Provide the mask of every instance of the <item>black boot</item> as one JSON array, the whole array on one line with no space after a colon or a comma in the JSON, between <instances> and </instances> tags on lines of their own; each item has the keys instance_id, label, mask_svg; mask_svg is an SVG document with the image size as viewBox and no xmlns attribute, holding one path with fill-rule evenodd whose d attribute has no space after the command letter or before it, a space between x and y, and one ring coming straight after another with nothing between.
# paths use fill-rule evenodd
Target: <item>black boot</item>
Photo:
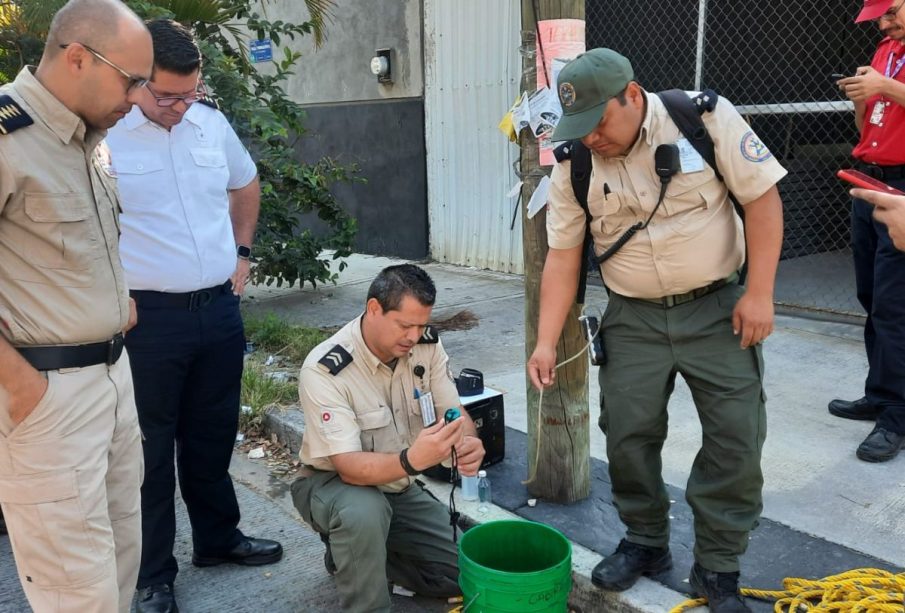
<instances>
[{"instance_id":1,"label":"black boot","mask_svg":"<svg viewBox=\"0 0 905 613\"><path fill-rule=\"evenodd\" d=\"M881 411L870 405L866 397L863 397L857 400L850 401L839 399L832 400L828 405L828 409L830 413L836 416L848 419L873 421L877 418Z\"/></svg>"},{"instance_id":2,"label":"black boot","mask_svg":"<svg viewBox=\"0 0 905 613\"><path fill-rule=\"evenodd\" d=\"M599 587L612 591L622 591L631 587L642 576L652 576L668 570L672 567L671 555L668 548L656 548L633 543L623 539L618 546L615 552L601 561L592 571L592 582Z\"/></svg>"},{"instance_id":3,"label":"black boot","mask_svg":"<svg viewBox=\"0 0 905 613\"><path fill-rule=\"evenodd\" d=\"M893 459L905 445L905 434L899 434L885 429L877 425L874 429L860 445L857 449L856 454L859 459L870 462L884 462Z\"/></svg>"},{"instance_id":4,"label":"black boot","mask_svg":"<svg viewBox=\"0 0 905 613\"><path fill-rule=\"evenodd\" d=\"M721 573L707 570L695 562L692 569L689 579L691 586L698 596L707 598L710 613L751 613L751 609L746 605L739 592L738 586L739 572L733 572Z\"/></svg>"}]
</instances>

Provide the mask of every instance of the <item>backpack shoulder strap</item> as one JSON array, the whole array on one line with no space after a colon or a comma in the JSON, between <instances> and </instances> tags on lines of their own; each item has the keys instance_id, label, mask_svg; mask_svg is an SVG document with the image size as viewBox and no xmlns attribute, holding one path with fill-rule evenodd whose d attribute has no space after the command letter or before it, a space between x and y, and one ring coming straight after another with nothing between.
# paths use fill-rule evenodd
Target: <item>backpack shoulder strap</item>
<instances>
[{"instance_id":1,"label":"backpack shoulder strap","mask_svg":"<svg viewBox=\"0 0 905 613\"><path fill-rule=\"evenodd\" d=\"M716 107L719 97L717 93L711 89L704 90L692 99L685 91L678 89L673 89L657 93L671 118L683 135L713 170L716 176L721 182L725 182L717 164L714 143L705 125L702 117L705 112L712 112ZM744 210L730 190L729 197L738 215L744 220Z\"/></svg>"},{"instance_id":2,"label":"backpack shoulder strap","mask_svg":"<svg viewBox=\"0 0 905 613\"><path fill-rule=\"evenodd\" d=\"M706 89L691 99L685 91L679 89L672 89L657 93L671 118L683 135L713 170L716 176L721 182L725 181L718 167L715 152L715 146L703 120L703 114L714 110L720 97L713 89ZM738 216L744 221L744 209L733 193L729 190L729 198ZM741 282L744 283L747 267L747 257L741 273Z\"/></svg>"},{"instance_id":3,"label":"backpack shoulder strap","mask_svg":"<svg viewBox=\"0 0 905 613\"><path fill-rule=\"evenodd\" d=\"M590 259L594 256L592 239L590 231L591 215L589 211L588 198L592 166L591 151L578 140L573 140L559 146L554 152L557 161L571 160L570 180L574 196L584 211L586 219L586 225L576 302L580 304L584 304L587 285L587 277L590 266Z\"/></svg>"},{"instance_id":4,"label":"backpack shoulder strap","mask_svg":"<svg viewBox=\"0 0 905 613\"><path fill-rule=\"evenodd\" d=\"M671 118L682 134L712 168L719 180L723 182L723 178L717 166L714 144L707 130L702 117L703 113L711 111L716 107L718 96L713 90L706 90L692 100L685 91L678 89L673 89L657 93Z\"/></svg>"}]
</instances>

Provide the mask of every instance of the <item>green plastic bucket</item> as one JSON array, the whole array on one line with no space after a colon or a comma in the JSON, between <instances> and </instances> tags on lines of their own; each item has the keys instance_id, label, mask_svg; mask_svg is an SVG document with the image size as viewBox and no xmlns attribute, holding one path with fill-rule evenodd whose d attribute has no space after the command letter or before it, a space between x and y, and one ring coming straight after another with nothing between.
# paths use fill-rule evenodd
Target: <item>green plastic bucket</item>
<instances>
[{"instance_id":1,"label":"green plastic bucket","mask_svg":"<svg viewBox=\"0 0 905 613\"><path fill-rule=\"evenodd\" d=\"M571 585L571 544L560 532L543 524L527 521L506 520L490 522L476 526L464 533L459 543L459 584L462 590L467 613L513 613L566 612Z\"/></svg>"}]
</instances>

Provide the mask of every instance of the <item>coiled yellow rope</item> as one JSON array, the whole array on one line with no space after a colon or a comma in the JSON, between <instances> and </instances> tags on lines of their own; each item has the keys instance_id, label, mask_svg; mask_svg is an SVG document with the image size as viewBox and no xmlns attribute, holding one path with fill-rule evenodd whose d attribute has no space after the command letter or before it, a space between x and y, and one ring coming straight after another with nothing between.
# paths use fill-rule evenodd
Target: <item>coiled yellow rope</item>
<instances>
[{"instance_id":1,"label":"coiled yellow rope","mask_svg":"<svg viewBox=\"0 0 905 613\"><path fill-rule=\"evenodd\" d=\"M775 601L774 608L775 613L905 613L905 573L895 574L879 569L861 568L815 580L799 578L786 578L783 582L784 589L775 591L741 588L742 595L762 600ZM701 598L686 601L672 609L669 613L680 613L706 604L706 599Z\"/></svg>"}]
</instances>

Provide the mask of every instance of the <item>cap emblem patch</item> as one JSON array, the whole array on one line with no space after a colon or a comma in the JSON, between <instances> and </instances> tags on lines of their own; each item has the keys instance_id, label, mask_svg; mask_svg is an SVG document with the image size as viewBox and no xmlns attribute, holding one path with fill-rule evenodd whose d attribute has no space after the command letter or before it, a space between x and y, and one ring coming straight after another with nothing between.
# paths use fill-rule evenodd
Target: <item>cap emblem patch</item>
<instances>
[{"instance_id":1,"label":"cap emblem patch","mask_svg":"<svg viewBox=\"0 0 905 613\"><path fill-rule=\"evenodd\" d=\"M572 83L566 82L559 85L559 95L562 106L569 109L575 102L576 93Z\"/></svg>"}]
</instances>

